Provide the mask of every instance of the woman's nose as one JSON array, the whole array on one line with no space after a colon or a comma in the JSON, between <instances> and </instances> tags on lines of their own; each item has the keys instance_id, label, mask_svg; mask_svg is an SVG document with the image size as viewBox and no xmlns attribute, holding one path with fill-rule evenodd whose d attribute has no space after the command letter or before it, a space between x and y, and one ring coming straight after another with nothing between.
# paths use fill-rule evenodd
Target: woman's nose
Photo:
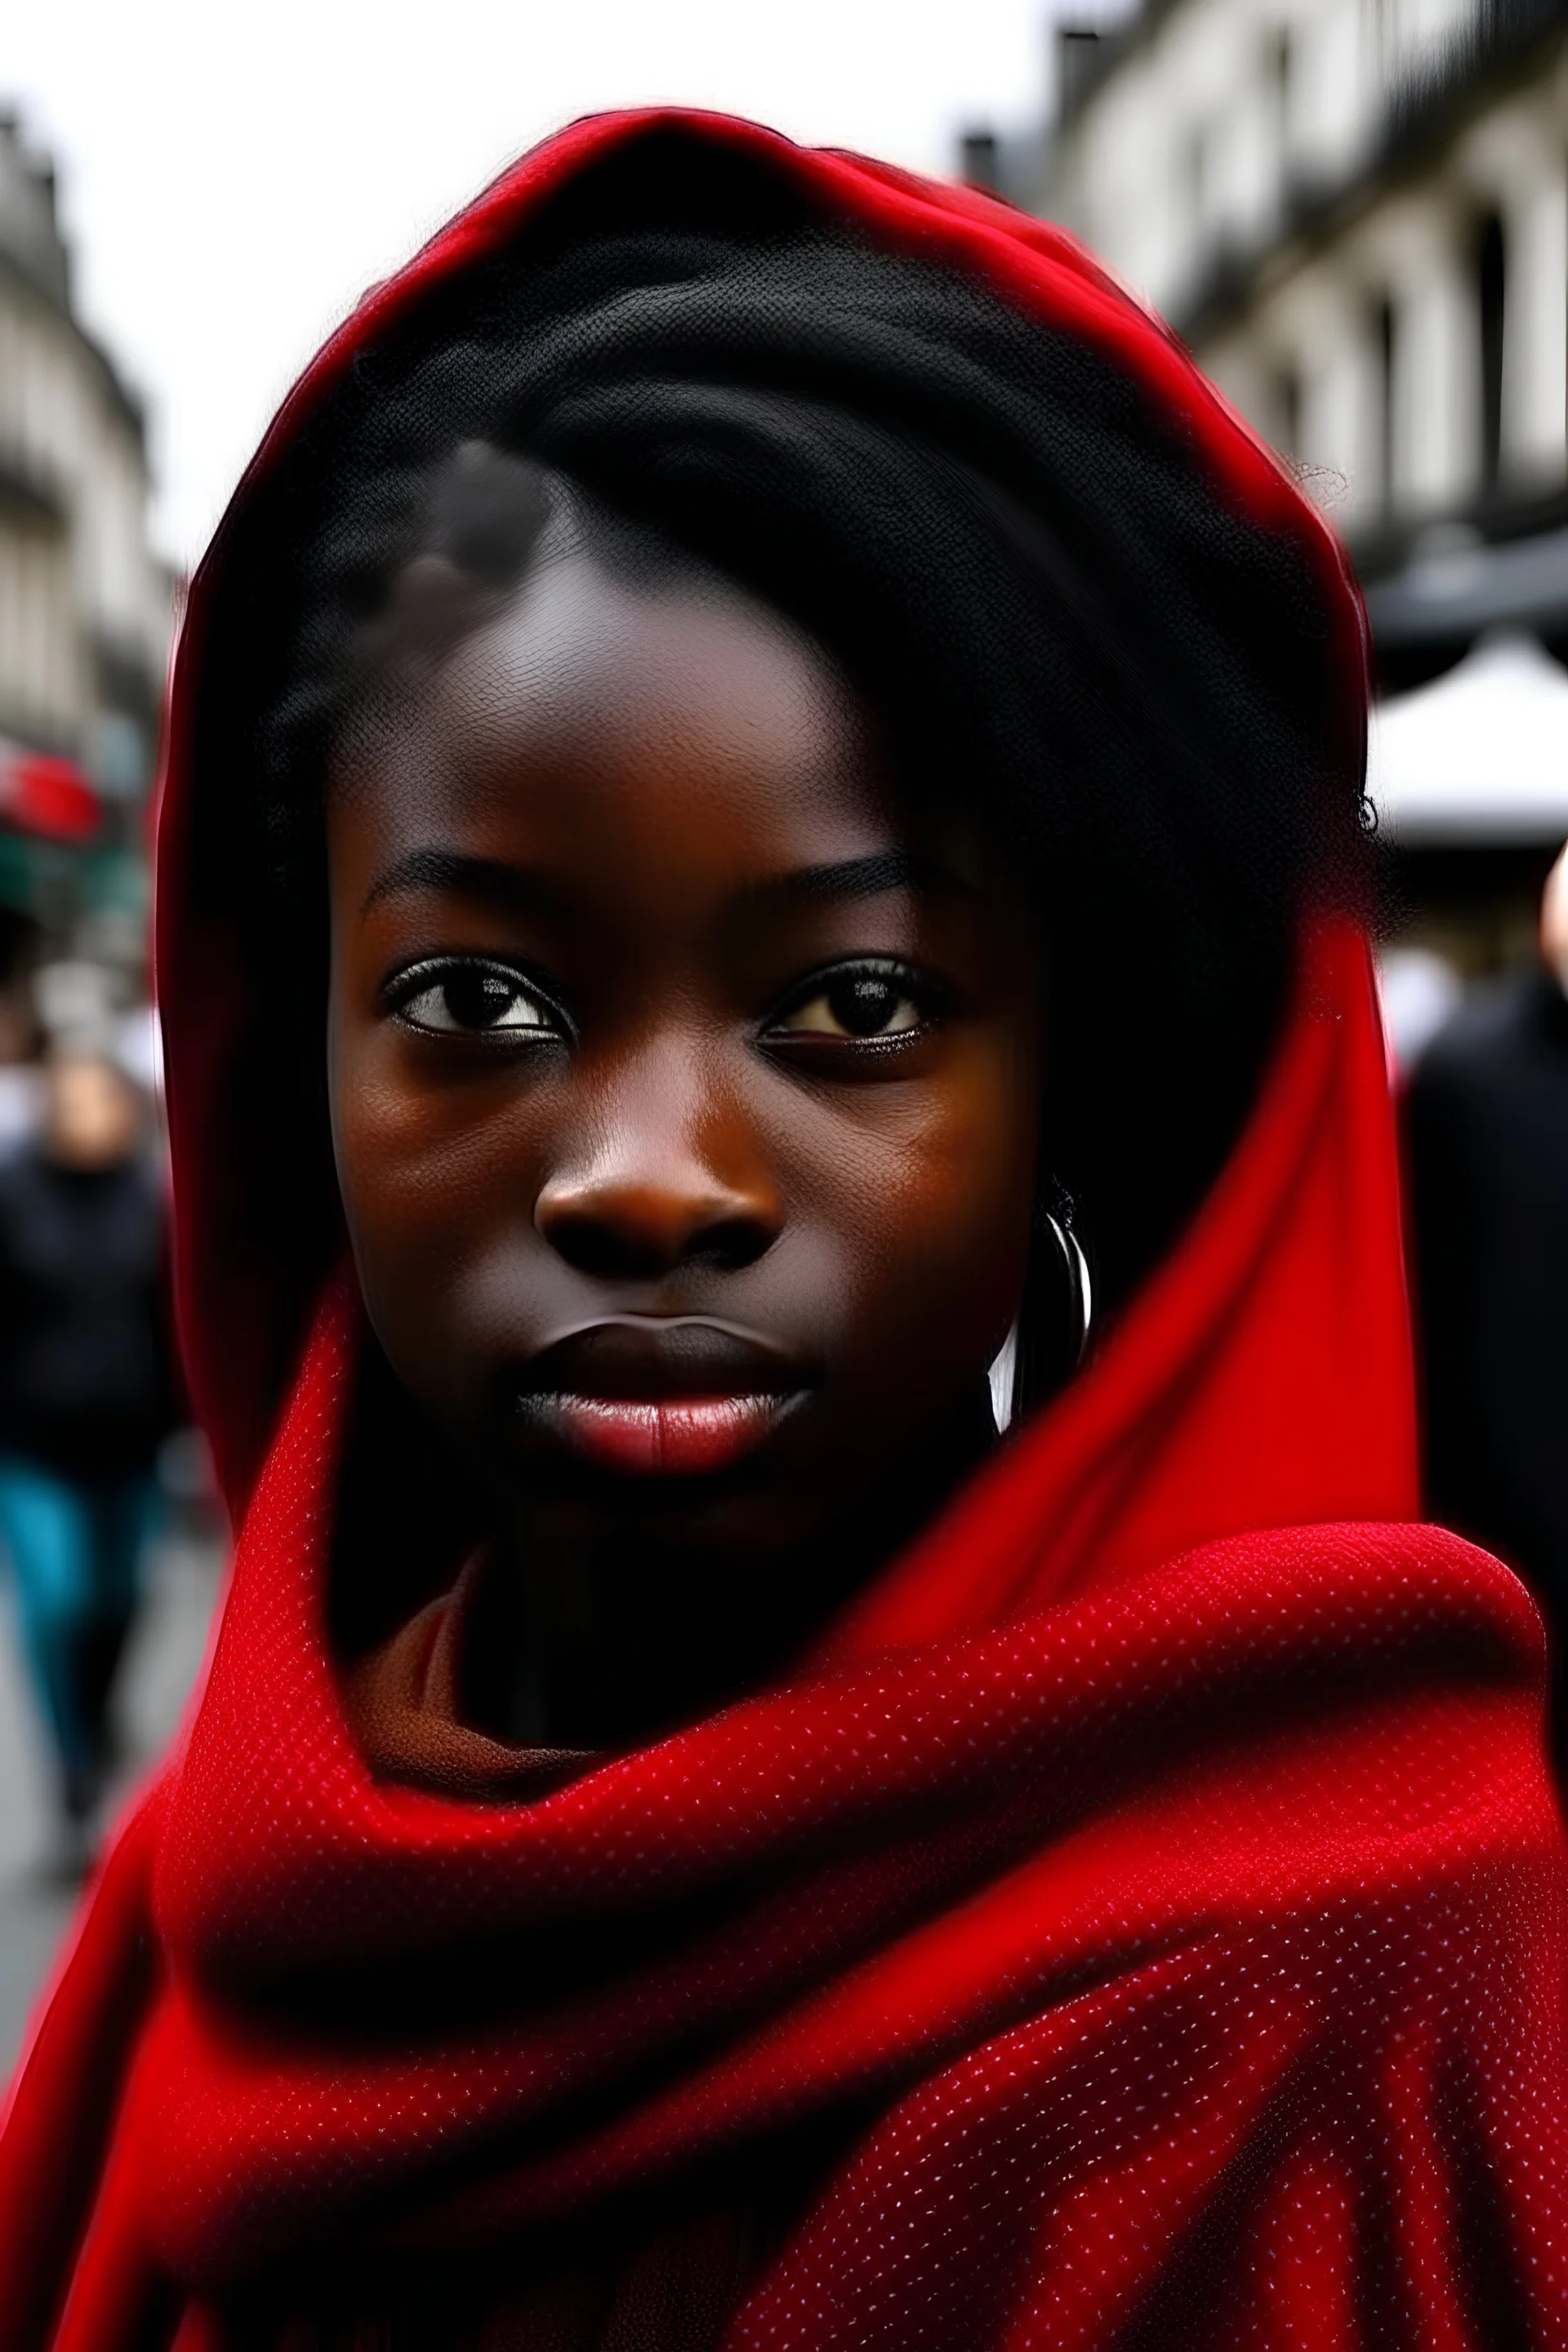
<instances>
[{"instance_id":1,"label":"woman's nose","mask_svg":"<svg viewBox=\"0 0 1568 2352\"><path fill-rule=\"evenodd\" d=\"M542 1235L561 1256L581 1272L615 1278L650 1278L692 1263L735 1270L757 1260L777 1237L783 1217L767 1159L738 1105L710 1084L696 1055L667 1048L640 1055L601 1089L595 1109L592 1141L581 1157L552 1171L538 1196L533 1221Z\"/></svg>"}]
</instances>

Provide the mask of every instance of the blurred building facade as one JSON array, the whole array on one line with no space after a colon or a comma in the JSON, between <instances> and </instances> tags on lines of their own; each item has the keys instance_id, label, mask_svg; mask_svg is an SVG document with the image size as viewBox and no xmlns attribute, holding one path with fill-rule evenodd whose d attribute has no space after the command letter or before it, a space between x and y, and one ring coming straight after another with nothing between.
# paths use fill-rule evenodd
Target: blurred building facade
<instances>
[{"instance_id":1,"label":"blurred building facade","mask_svg":"<svg viewBox=\"0 0 1568 2352\"><path fill-rule=\"evenodd\" d=\"M83 934L118 932L121 952L134 932L142 895L142 811L152 769L171 621L172 581L153 552L146 530L149 482L144 415L110 358L85 330L73 310L70 256L58 222L52 165L30 145L16 115L0 110L0 933L2 954L18 923L42 930L47 947L84 945ZM99 798L100 814L87 838L79 818L62 828L52 821L74 768ZM47 789L21 791L41 777Z\"/></svg>"},{"instance_id":2,"label":"blurred building facade","mask_svg":"<svg viewBox=\"0 0 1568 2352\"><path fill-rule=\"evenodd\" d=\"M1204 367L1266 438L1292 458L1346 538L1366 589L1380 686L1395 693L1437 677L1490 630L1522 630L1568 658L1568 8L1563 0L1146 0L1112 27L1058 26L1055 119L1025 137L966 141L966 172L1072 229L1172 321ZM1480 953L1509 958L1548 844L1478 835L1458 842L1424 841L1399 883L1440 924L1445 897L1497 899L1502 930Z\"/></svg>"}]
</instances>

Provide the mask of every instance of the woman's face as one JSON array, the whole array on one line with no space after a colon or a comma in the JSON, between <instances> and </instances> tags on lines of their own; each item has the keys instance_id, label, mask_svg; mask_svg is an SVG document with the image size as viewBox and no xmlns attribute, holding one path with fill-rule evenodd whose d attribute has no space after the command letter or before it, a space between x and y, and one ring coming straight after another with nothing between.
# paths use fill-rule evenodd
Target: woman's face
<instances>
[{"instance_id":1,"label":"woman's face","mask_svg":"<svg viewBox=\"0 0 1568 2352\"><path fill-rule=\"evenodd\" d=\"M1020 909L974 840L900 816L864 711L820 651L741 593L631 587L574 556L536 572L506 609L401 687L342 755L331 795L331 1086L337 1170L372 1323L406 1391L530 1509L598 1529L658 1529L694 1561L765 1565L910 1484L973 1408L986 1365L1006 1334L1023 1284L1036 1169L1037 976Z\"/></svg>"}]
</instances>

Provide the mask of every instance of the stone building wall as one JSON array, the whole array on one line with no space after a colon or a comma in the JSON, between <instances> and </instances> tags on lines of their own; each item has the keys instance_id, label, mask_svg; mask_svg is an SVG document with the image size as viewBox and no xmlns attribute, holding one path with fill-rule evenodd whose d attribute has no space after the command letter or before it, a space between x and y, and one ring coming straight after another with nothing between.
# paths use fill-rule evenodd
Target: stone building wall
<instances>
[{"instance_id":1,"label":"stone building wall","mask_svg":"<svg viewBox=\"0 0 1568 2352\"><path fill-rule=\"evenodd\" d=\"M57 222L52 173L27 144L16 120L0 114L0 734L77 758L113 798L142 789L150 765L169 631L170 582L150 548L147 532L148 474L143 418L110 362L72 315L68 253Z\"/></svg>"},{"instance_id":2,"label":"stone building wall","mask_svg":"<svg viewBox=\"0 0 1568 2352\"><path fill-rule=\"evenodd\" d=\"M1408 557L1415 536L1433 522L1468 520L1489 539L1550 522L1568 482L1568 16L1551 0L1150 0L1125 31L1095 43L1042 158L1010 192L1075 229L1184 333L1203 364L1265 436L1300 460L1375 579Z\"/></svg>"}]
</instances>

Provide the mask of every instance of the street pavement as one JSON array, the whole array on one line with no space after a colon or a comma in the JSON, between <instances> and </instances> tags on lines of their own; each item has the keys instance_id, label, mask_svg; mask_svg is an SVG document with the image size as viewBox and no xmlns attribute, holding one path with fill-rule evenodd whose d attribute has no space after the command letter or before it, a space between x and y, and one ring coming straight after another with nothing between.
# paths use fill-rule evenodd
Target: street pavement
<instances>
[{"instance_id":1,"label":"street pavement","mask_svg":"<svg viewBox=\"0 0 1568 2352\"><path fill-rule=\"evenodd\" d=\"M55 1865L45 1748L17 1652L10 1591L0 1590L0 2086L8 2079L37 1992L47 1977L75 1904L77 1889L62 1883ZM203 1532L185 1531L153 1547L147 1561L146 1603L128 1649L118 1695L117 1717L124 1741L124 1764L106 1811L111 1819L117 1803L163 1749L201 1662L223 1559L217 1539Z\"/></svg>"}]
</instances>

